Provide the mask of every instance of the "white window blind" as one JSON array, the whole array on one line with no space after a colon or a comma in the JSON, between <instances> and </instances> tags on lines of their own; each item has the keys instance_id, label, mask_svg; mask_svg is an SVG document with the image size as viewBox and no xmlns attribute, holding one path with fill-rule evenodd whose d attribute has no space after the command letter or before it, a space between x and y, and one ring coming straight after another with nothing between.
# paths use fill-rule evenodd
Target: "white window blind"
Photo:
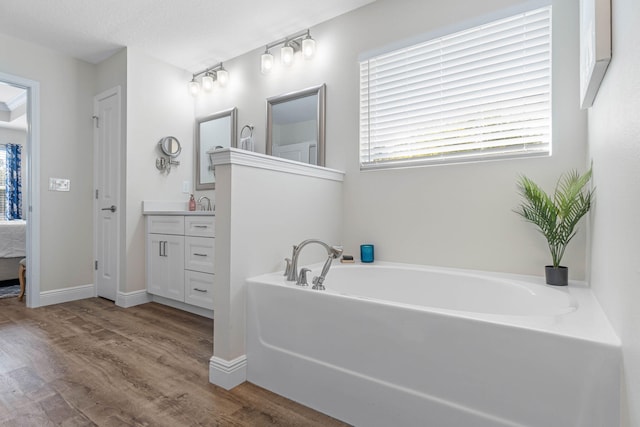
<instances>
[{"instance_id":1,"label":"white window blind","mask_svg":"<svg viewBox=\"0 0 640 427\"><path fill-rule=\"evenodd\" d=\"M361 168L400 167L431 163L486 159L508 156L547 155L551 152L551 8L548 6L387 53L360 62L360 152Z\"/></svg>"}]
</instances>

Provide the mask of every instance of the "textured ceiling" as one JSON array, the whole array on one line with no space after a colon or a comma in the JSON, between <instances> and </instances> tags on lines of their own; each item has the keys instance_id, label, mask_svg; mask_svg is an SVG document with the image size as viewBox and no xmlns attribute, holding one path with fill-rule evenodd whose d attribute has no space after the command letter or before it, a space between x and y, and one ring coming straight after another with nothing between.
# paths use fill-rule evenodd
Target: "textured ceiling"
<instances>
[{"instance_id":1,"label":"textured ceiling","mask_svg":"<svg viewBox=\"0 0 640 427\"><path fill-rule=\"evenodd\" d=\"M0 0L0 32L11 36L43 45L93 63L99 62L124 46L137 48L152 56L184 69L195 72L220 61L227 60L298 31L302 30L371 2L375 0L54 0Z\"/></svg>"}]
</instances>

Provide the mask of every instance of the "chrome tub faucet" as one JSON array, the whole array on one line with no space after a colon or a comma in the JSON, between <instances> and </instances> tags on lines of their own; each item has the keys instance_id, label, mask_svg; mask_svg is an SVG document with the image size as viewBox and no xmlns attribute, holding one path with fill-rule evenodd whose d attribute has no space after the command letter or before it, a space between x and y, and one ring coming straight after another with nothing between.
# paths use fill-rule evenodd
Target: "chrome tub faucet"
<instances>
[{"instance_id":1,"label":"chrome tub faucet","mask_svg":"<svg viewBox=\"0 0 640 427\"><path fill-rule=\"evenodd\" d=\"M332 260L341 256L343 251L342 248L335 246L331 246L317 239L307 239L297 245L294 245L291 259L285 258L286 264L285 276L287 277L286 281L294 281L301 286L306 286L306 274L309 270L298 272L298 267L297 267L299 255L302 249L309 244L314 243L321 245L327 250L328 257L319 276L312 278L313 289L318 290L325 290L323 283L332 263Z\"/></svg>"}]
</instances>

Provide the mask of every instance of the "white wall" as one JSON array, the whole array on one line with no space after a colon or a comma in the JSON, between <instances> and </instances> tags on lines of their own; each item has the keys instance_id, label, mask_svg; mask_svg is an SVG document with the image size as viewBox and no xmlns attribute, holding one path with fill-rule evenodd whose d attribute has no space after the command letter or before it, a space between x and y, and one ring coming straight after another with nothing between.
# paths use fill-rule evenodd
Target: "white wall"
<instances>
[{"instance_id":1,"label":"white wall","mask_svg":"<svg viewBox=\"0 0 640 427\"><path fill-rule=\"evenodd\" d=\"M401 9L392 1L377 2L367 9L344 17L343 31L333 36L343 40L351 37L350 29L357 26L373 29L349 57L338 58L336 63L352 63L349 73L343 71L345 88L332 90L345 94L345 99L335 103L341 107L328 114L330 120L342 120L338 128L330 126L327 138L334 143L340 141L346 170L345 245L354 253L360 243L368 242L376 244L376 257L385 260L541 275L543 266L551 261L546 244L534 227L524 222L511 211L518 203L515 182L519 174L527 175L551 189L558 175L570 168L583 168L585 163L585 116L577 109L575 101L578 95L577 69L577 1L553 1L553 156L549 158L487 162L396 170L358 172L357 90L358 76L354 58L357 52L388 44L405 37L472 17L513 2L473 2L458 0L438 3L437 9L430 3L418 1L403 1ZM582 232L572 243L564 260L574 278L583 279L585 266L584 236ZM329 147L328 154L335 151Z\"/></svg>"},{"instance_id":2,"label":"white wall","mask_svg":"<svg viewBox=\"0 0 640 427\"><path fill-rule=\"evenodd\" d=\"M98 64L96 75L96 93L100 93L112 88L119 86L122 88L124 101L126 101L127 75L127 48L123 48L108 58ZM126 102L124 102L124 106L126 107Z\"/></svg>"},{"instance_id":3,"label":"white wall","mask_svg":"<svg viewBox=\"0 0 640 427\"><path fill-rule=\"evenodd\" d=\"M231 84L197 100L196 113L201 116L234 106L238 107L238 127L248 124L255 124L257 152L265 151L265 98L325 83L327 87L327 135L326 162L328 167L346 171L345 186L344 241L346 253L357 254L360 243L368 242L376 244L376 258L385 260L541 275L550 258L546 243L535 228L512 212L519 202L515 183L519 174L526 174L551 191L560 174L574 167L583 171L586 163L586 114L578 109L578 0L553 1L553 157L366 172L359 172L358 147L359 54L413 37L523 3L517 0L490 0L479 2L455 0L435 4L418 0L379 0L373 3L312 28L312 35L317 40L318 52L313 61L299 61L290 69L275 69L268 77L259 73L260 49L224 63L231 76ZM570 266L570 276L575 279L585 279L585 233L583 229L568 248L563 264Z\"/></svg>"},{"instance_id":4,"label":"white wall","mask_svg":"<svg viewBox=\"0 0 640 427\"><path fill-rule=\"evenodd\" d=\"M92 101L95 83L95 66L28 42L0 34L0 71L40 82L40 114L41 118L40 147L41 169L40 173L41 241L40 290L46 291L93 283L93 259L92 184L93 180L92 139ZM71 180L70 192L49 192L48 190L48 177L67 178Z\"/></svg>"},{"instance_id":5,"label":"white wall","mask_svg":"<svg viewBox=\"0 0 640 427\"><path fill-rule=\"evenodd\" d=\"M18 144L24 147L26 146L26 139L27 135L26 130L0 127L0 144L7 144L11 143L14 144Z\"/></svg>"},{"instance_id":6,"label":"white wall","mask_svg":"<svg viewBox=\"0 0 640 427\"><path fill-rule=\"evenodd\" d=\"M125 221L126 243L126 283L121 286L121 291L128 292L145 289L144 259L145 255L144 222L142 215L142 200L184 200L186 210L189 194L182 194L182 181L190 181L193 188L194 153L193 145L194 110L193 99L188 93L187 82L192 78L187 72L148 56L133 48L127 48L127 112L126 125L127 129L126 142L126 217ZM182 150L179 160L181 165L172 167L170 173L161 173L155 166L155 160L160 154L157 147L159 140L166 136L174 136L181 142Z\"/></svg>"},{"instance_id":7,"label":"white wall","mask_svg":"<svg viewBox=\"0 0 640 427\"><path fill-rule=\"evenodd\" d=\"M635 0L617 0L612 2L612 24L613 54L612 59L593 106L589 111L589 148L593 160L596 201L592 211L590 244L591 256L590 282L611 322L622 341L623 355L623 375L625 383L623 390L623 426L640 426L640 221L638 214L640 207L640 84L640 58L638 54L637 41L640 37L640 4Z\"/></svg>"},{"instance_id":8,"label":"white wall","mask_svg":"<svg viewBox=\"0 0 640 427\"><path fill-rule=\"evenodd\" d=\"M292 246L308 238L318 238L332 245L340 244L342 232L342 174L330 177L304 176L281 171L286 162L270 157L266 160L239 152L233 153L224 152L216 155L216 172L218 199L216 218L214 308L215 317L214 357L228 362L245 354L245 278L272 271L284 269L284 257L291 257ZM298 265L326 260L327 252L321 246L313 244L306 247ZM247 166L247 164L276 165L275 170ZM224 380L219 380L213 375L214 384L226 386Z\"/></svg>"}]
</instances>

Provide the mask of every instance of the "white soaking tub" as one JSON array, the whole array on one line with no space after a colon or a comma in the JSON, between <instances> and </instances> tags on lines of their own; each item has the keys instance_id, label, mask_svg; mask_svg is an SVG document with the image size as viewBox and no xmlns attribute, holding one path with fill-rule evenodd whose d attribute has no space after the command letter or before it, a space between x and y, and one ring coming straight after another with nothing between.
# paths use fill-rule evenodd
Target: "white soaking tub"
<instances>
[{"instance_id":1,"label":"white soaking tub","mask_svg":"<svg viewBox=\"0 0 640 427\"><path fill-rule=\"evenodd\" d=\"M619 425L619 378L620 344L589 288L574 282L564 289L544 285L542 278L378 262L372 265L334 264L326 278L326 291L314 291L285 281L282 273L271 273L247 280L247 380L356 426L473 426L606 427Z\"/></svg>"}]
</instances>

